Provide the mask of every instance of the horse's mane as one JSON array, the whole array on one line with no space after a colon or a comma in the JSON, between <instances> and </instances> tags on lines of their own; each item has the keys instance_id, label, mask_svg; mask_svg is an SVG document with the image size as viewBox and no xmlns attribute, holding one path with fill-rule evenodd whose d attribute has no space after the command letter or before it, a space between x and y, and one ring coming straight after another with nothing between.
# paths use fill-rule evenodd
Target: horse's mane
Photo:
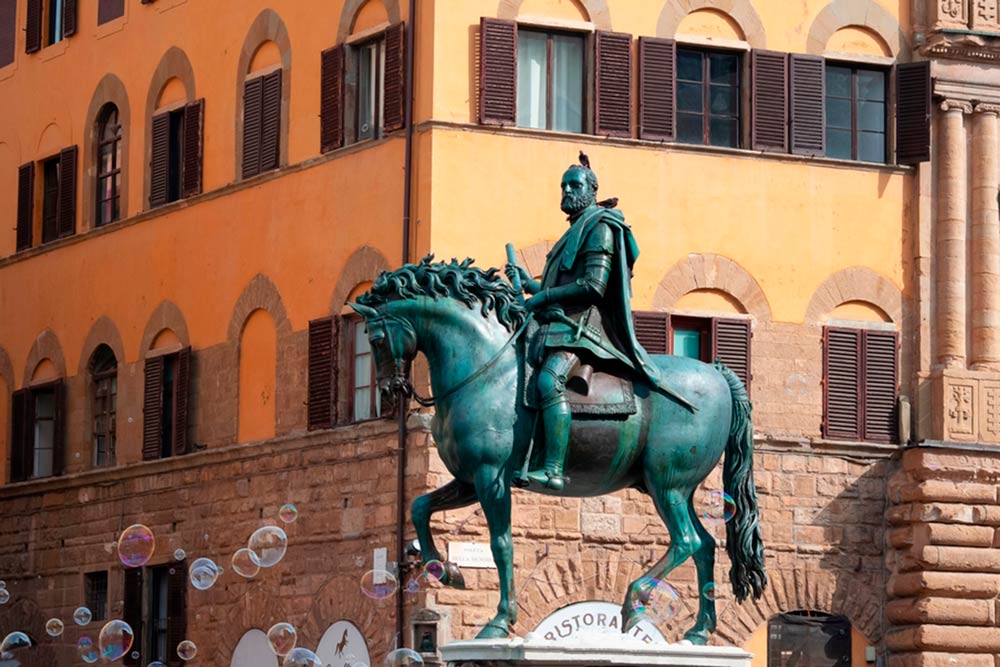
<instances>
[{"instance_id":1,"label":"horse's mane","mask_svg":"<svg viewBox=\"0 0 1000 667\"><path fill-rule=\"evenodd\" d=\"M493 268L486 270L472 266L474 259L468 258L460 262L456 259L446 262L433 262L433 254L425 256L418 264L407 264L393 271L384 271L377 277L369 291L359 296L357 300L360 304L376 308L390 301L426 296L433 298L448 297L459 301L472 309L478 302L482 316L487 317L491 311L495 312L497 320L511 332L522 324L526 316L524 306L512 286L501 277L498 269Z\"/></svg>"}]
</instances>

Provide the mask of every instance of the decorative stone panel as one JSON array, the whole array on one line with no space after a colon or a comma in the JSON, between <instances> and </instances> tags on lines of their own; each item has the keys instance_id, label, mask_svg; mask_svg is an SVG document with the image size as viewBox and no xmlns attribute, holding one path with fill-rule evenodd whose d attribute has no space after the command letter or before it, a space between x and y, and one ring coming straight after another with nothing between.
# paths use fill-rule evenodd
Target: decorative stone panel
<instances>
[{"instance_id":1,"label":"decorative stone panel","mask_svg":"<svg viewBox=\"0 0 1000 667\"><path fill-rule=\"evenodd\" d=\"M944 370L930 377L932 400L932 417L931 432L926 435L930 439L938 439L946 441L1000 444L1000 373L978 371Z\"/></svg>"}]
</instances>

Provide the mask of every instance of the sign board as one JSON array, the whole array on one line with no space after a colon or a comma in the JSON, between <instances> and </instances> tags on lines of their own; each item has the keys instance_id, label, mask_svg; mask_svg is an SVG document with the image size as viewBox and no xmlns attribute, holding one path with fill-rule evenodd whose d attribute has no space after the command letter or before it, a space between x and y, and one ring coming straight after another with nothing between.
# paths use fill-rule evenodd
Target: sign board
<instances>
[{"instance_id":1,"label":"sign board","mask_svg":"<svg viewBox=\"0 0 1000 667\"><path fill-rule=\"evenodd\" d=\"M540 622L532 633L550 641L563 641L590 635L621 632L621 604L602 601L584 601L566 606L552 613ZM646 620L642 620L630 631L629 635L646 643L667 643L665 638L656 626Z\"/></svg>"},{"instance_id":2,"label":"sign board","mask_svg":"<svg viewBox=\"0 0 1000 667\"><path fill-rule=\"evenodd\" d=\"M461 567L488 569L496 569L489 543L469 542L449 542L448 547L448 559Z\"/></svg>"},{"instance_id":3,"label":"sign board","mask_svg":"<svg viewBox=\"0 0 1000 667\"><path fill-rule=\"evenodd\" d=\"M385 573L387 562L387 550L384 546L373 550L373 563L374 579L373 583L378 584L382 584L386 583L386 578Z\"/></svg>"},{"instance_id":4,"label":"sign board","mask_svg":"<svg viewBox=\"0 0 1000 667\"><path fill-rule=\"evenodd\" d=\"M371 664L366 642L361 632L351 621L341 620L332 624L323 635L317 647L316 654L321 660L323 667L356 667L367 666Z\"/></svg>"}]
</instances>

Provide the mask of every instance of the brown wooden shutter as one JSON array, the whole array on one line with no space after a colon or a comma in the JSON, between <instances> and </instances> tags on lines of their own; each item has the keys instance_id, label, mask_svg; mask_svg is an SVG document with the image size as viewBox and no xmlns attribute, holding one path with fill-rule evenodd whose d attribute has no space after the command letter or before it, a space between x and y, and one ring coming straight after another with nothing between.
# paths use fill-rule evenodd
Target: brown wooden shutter
<instances>
[{"instance_id":1,"label":"brown wooden shutter","mask_svg":"<svg viewBox=\"0 0 1000 667\"><path fill-rule=\"evenodd\" d=\"M60 151L57 205L57 236L61 238L75 234L76 222L76 194L78 151L77 146L71 146Z\"/></svg>"},{"instance_id":2,"label":"brown wooden shutter","mask_svg":"<svg viewBox=\"0 0 1000 667\"><path fill-rule=\"evenodd\" d=\"M480 124L505 125L515 125L517 117L517 25L512 21L482 17L480 25L479 117Z\"/></svg>"},{"instance_id":3,"label":"brown wooden shutter","mask_svg":"<svg viewBox=\"0 0 1000 667\"><path fill-rule=\"evenodd\" d=\"M12 392L11 437L10 453L11 461L11 482L24 481L30 477L33 465L31 441L33 437L33 403L32 394L28 388Z\"/></svg>"},{"instance_id":4,"label":"brown wooden shutter","mask_svg":"<svg viewBox=\"0 0 1000 667\"><path fill-rule=\"evenodd\" d=\"M142 451L144 460L152 460L161 458L161 447L164 362L163 355L145 359L145 382L143 402L143 440Z\"/></svg>"},{"instance_id":5,"label":"brown wooden shutter","mask_svg":"<svg viewBox=\"0 0 1000 667\"><path fill-rule=\"evenodd\" d=\"M344 47L340 45L326 50L321 53L321 152L326 152L343 146L344 136L343 111L343 85Z\"/></svg>"},{"instance_id":6,"label":"brown wooden shutter","mask_svg":"<svg viewBox=\"0 0 1000 667\"><path fill-rule=\"evenodd\" d=\"M169 167L169 150L170 116L169 112L165 112L152 117L151 146L150 187L149 203L151 208L167 203L168 193Z\"/></svg>"},{"instance_id":7,"label":"brown wooden shutter","mask_svg":"<svg viewBox=\"0 0 1000 667\"><path fill-rule=\"evenodd\" d=\"M675 140L675 102L676 78L675 74L676 52L676 42L672 40L646 37L639 37L639 137L643 139L670 141Z\"/></svg>"},{"instance_id":8,"label":"brown wooden shutter","mask_svg":"<svg viewBox=\"0 0 1000 667\"><path fill-rule=\"evenodd\" d=\"M897 152L896 161L900 164L915 164L930 160L931 74L929 60L920 62L896 65L896 138Z\"/></svg>"},{"instance_id":9,"label":"brown wooden shutter","mask_svg":"<svg viewBox=\"0 0 1000 667\"><path fill-rule=\"evenodd\" d=\"M636 337L642 347L651 354L669 354L669 314L660 312L641 312L633 312L633 320Z\"/></svg>"},{"instance_id":10,"label":"brown wooden shutter","mask_svg":"<svg viewBox=\"0 0 1000 667\"><path fill-rule=\"evenodd\" d=\"M895 442L897 438L898 356L898 334L893 331L884 331L864 330L863 335L864 342L863 405L864 440L884 442Z\"/></svg>"},{"instance_id":11,"label":"brown wooden shutter","mask_svg":"<svg viewBox=\"0 0 1000 667\"><path fill-rule=\"evenodd\" d=\"M825 156L825 72L823 57L797 54L790 54L790 95L791 101L790 124L791 153L812 156Z\"/></svg>"},{"instance_id":12,"label":"brown wooden shutter","mask_svg":"<svg viewBox=\"0 0 1000 667\"><path fill-rule=\"evenodd\" d=\"M32 53L40 50L42 42L42 30L43 0L27 0L26 6L25 49L25 53Z\"/></svg>"},{"instance_id":13,"label":"brown wooden shutter","mask_svg":"<svg viewBox=\"0 0 1000 667\"><path fill-rule=\"evenodd\" d=\"M261 115L260 171L262 172L278 168L280 161L281 107L282 69L267 74L263 78Z\"/></svg>"},{"instance_id":14,"label":"brown wooden shutter","mask_svg":"<svg viewBox=\"0 0 1000 667\"><path fill-rule=\"evenodd\" d=\"M333 388L334 348L334 329L332 316L309 321L308 340L308 429L330 428L333 422Z\"/></svg>"},{"instance_id":15,"label":"brown wooden shutter","mask_svg":"<svg viewBox=\"0 0 1000 667\"><path fill-rule=\"evenodd\" d=\"M630 34L598 31L595 40L595 135L631 138L632 101L631 89L632 53L631 48L632 38Z\"/></svg>"},{"instance_id":16,"label":"brown wooden shutter","mask_svg":"<svg viewBox=\"0 0 1000 667\"><path fill-rule=\"evenodd\" d=\"M263 77L256 77L245 81L244 88L244 114L243 137L242 177L248 178L260 173L261 137L261 127L262 123L261 110L263 87Z\"/></svg>"},{"instance_id":17,"label":"brown wooden shutter","mask_svg":"<svg viewBox=\"0 0 1000 667\"><path fill-rule=\"evenodd\" d=\"M187 583L187 564L183 561L172 564L168 571L167 592L167 627L166 631L168 652L167 657L167 666L172 667L181 667L185 664L177 655L176 648L179 643L187 638L187 607L186 603Z\"/></svg>"},{"instance_id":18,"label":"brown wooden shutter","mask_svg":"<svg viewBox=\"0 0 1000 667\"><path fill-rule=\"evenodd\" d=\"M64 38L76 34L77 30L77 0L64 0L63 9L62 34Z\"/></svg>"},{"instance_id":19,"label":"brown wooden shutter","mask_svg":"<svg viewBox=\"0 0 1000 667\"><path fill-rule=\"evenodd\" d=\"M786 152L788 147L788 53L760 50L753 50L751 54L752 105L751 136L753 150Z\"/></svg>"},{"instance_id":20,"label":"brown wooden shutter","mask_svg":"<svg viewBox=\"0 0 1000 667\"><path fill-rule=\"evenodd\" d=\"M66 398L65 384L63 380L58 380L52 385L54 410L53 431L53 455L52 474L57 477L65 472L65 450L66 444L65 440Z\"/></svg>"},{"instance_id":21,"label":"brown wooden shutter","mask_svg":"<svg viewBox=\"0 0 1000 667\"><path fill-rule=\"evenodd\" d=\"M32 161L19 167L18 174L18 196L16 226L16 250L19 251L31 248L32 244L33 226L34 180L35 166Z\"/></svg>"},{"instance_id":22,"label":"brown wooden shutter","mask_svg":"<svg viewBox=\"0 0 1000 667\"><path fill-rule=\"evenodd\" d=\"M123 619L133 629L133 645L141 654L143 643L143 567L124 569L123 600ZM132 658L132 650L123 656L123 664L127 667L138 667L142 664L139 657Z\"/></svg>"},{"instance_id":23,"label":"brown wooden shutter","mask_svg":"<svg viewBox=\"0 0 1000 667\"><path fill-rule=\"evenodd\" d=\"M712 323L712 347L711 360L718 359L735 373L741 380L749 393L751 381L751 321L744 319L735 319L713 318Z\"/></svg>"},{"instance_id":24,"label":"brown wooden shutter","mask_svg":"<svg viewBox=\"0 0 1000 667\"><path fill-rule=\"evenodd\" d=\"M405 123L406 78L405 65L405 45L406 39L405 26L402 22L388 28L385 33L384 95L383 100L383 128L386 133L403 128Z\"/></svg>"},{"instance_id":25,"label":"brown wooden shutter","mask_svg":"<svg viewBox=\"0 0 1000 667\"><path fill-rule=\"evenodd\" d=\"M862 376L861 371L862 357L861 330L827 327L823 330L824 342L823 375L823 397L824 409L823 436L829 438L858 440L861 435L861 390Z\"/></svg>"},{"instance_id":26,"label":"brown wooden shutter","mask_svg":"<svg viewBox=\"0 0 1000 667\"><path fill-rule=\"evenodd\" d=\"M173 440L171 448L174 455L179 455L187 453L189 449L188 434L188 409L191 389L190 384L191 348L187 347L177 352L174 374L174 420L172 432Z\"/></svg>"},{"instance_id":27,"label":"brown wooden shutter","mask_svg":"<svg viewBox=\"0 0 1000 667\"><path fill-rule=\"evenodd\" d=\"M122 16L124 12L124 0L99 0L98 7L98 25L111 21Z\"/></svg>"},{"instance_id":28,"label":"brown wooden shutter","mask_svg":"<svg viewBox=\"0 0 1000 667\"><path fill-rule=\"evenodd\" d=\"M204 112L204 99L200 99L185 106L183 116L183 154L181 162L182 169L181 184L181 197L188 197L202 193L203 134Z\"/></svg>"},{"instance_id":29,"label":"brown wooden shutter","mask_svg":"<svg viewBox=\"0 0 1000 667\"><path fill-rule=\"evenodd\" d=\"M0 0L0 67L3 67L14 62L15 54L15 48L17 29L16 19L17 7L17 0Z\"/></svg>"}]
</instances>

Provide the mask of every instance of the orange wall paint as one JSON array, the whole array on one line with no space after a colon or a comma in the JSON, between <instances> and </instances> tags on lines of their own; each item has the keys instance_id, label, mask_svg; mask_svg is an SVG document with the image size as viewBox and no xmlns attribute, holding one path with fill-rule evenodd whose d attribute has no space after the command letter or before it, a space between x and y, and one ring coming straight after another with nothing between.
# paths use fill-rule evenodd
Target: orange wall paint
<instances>
[{"instance_id":1,"label":"orange wall paint","mask_svg":"<svg viewBox=\"0 0 1000 667\"><path fill-rule=\"evenodd\" d=\"M276 329L273 319L266 311L257 309L249 316L244 326L240 341L239 388L239 411L238 442L247 442L266 439L274 436L275 426Z\"/></svg>"}]
</instances>

